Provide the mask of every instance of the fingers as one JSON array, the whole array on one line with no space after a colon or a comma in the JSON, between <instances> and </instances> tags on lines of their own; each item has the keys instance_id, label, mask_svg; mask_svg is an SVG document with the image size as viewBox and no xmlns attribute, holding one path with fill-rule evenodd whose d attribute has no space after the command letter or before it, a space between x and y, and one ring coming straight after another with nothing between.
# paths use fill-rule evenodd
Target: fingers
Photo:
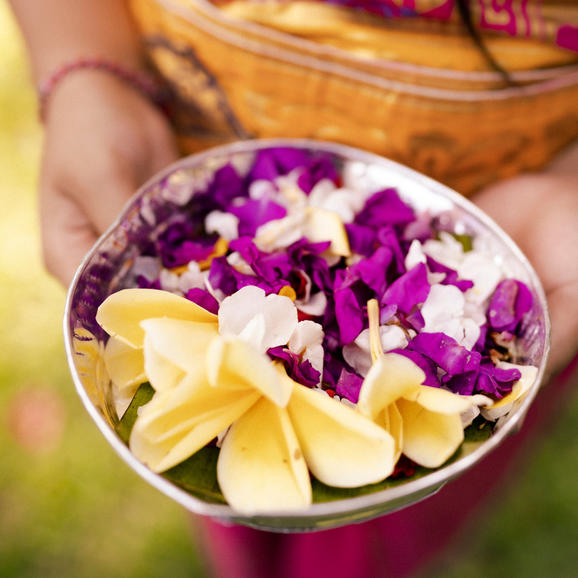
<instances>
[{"instance_id":1,"label":"fingers","mask_svg":"<svg viewBox=\"0 0 578 578\"><path fill-rule=\"evenodd\" d=\"M55 277L65 286L69 285L79 264L84 256L97 239L97 234L94 228L84 213L77 204L64 195L59 195L55 191L43 190L40 199L40 214L42 237L42 245L44 265L48 272Z\"/></svg>"},{"instance_id":2,"label":"fingers","mask_svg":"<svg viewBox=\"0 0 578 578\"><path fill-rule=\"evenodd\" d=\"M549 370L555 373L578 354L578 315L578 281L559 287L548 293L548 299L552 329L550 358L548 364Z\"/></svg>"}]
</instances>

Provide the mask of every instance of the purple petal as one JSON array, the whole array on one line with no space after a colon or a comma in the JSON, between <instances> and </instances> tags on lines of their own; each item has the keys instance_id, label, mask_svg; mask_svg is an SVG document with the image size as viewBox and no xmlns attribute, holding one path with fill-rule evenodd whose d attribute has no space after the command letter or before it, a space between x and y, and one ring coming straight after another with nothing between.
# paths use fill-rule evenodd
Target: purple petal
<instances>
[{"instance_id":1,"label":"purple petal","mask_svg":"<svg viewBox=\"0 0 578 578\"><path fill-rule=\"evenodd\" d=\"M216 314L218 313L219 305L218 301L207 291L199 288L192 288L186 293L185 297L196 304L210 312Z\"/></svg>"},{"instance_id":2,"label":"purple petal","mask_svg":"<svg viewBox=\"0 0 578 578\"><path fill-rule=\"evenodd\" d=\"M270 348L267 352L272 359L277 359L282 361L289 377L299 383L308 387L314 387L318 385L321 376L319 371L314 368L308 360L303 361L299 355L281 346Z\"/></svg>"},{"instance_id":3,"label":"purple petal","mask_svg":"<svg viewBox=\"0 0 578 578\"><path fill-rule=\"evenodd\" d=\"M473 395L475 392L479 375L479 371L470 371L449 377L449 375L444 376L444 384L453 392L460 395Z\"/></svg>"},{"instance_id":4,"label":"purple petal","mask_svg":"<svg viewBox=\"0 0 578 578\"><path fill-rule=\"evenodd\" d=\"M336 392L340 397L344 397L354 403L358 402L360 390L364 380L357 374L349 371L344 368L342 370L336 385Z\"/></svg>"},{"instance_id":5,"label":"purple petal","mask_svg":"<svg viewBox=\"0 0 578 578\"><path fill-rule=\"evenodd\" d=\"M247 236L254 237L257 230L260 226L270 221L280 219L286 216L287 212L284 207L267 198L257 199L250 199L239 205L231 205L228 211L239 219L238 231L240 236Z\"/></svg>"},{"instance_id":6,"label":"purple petal","mask_svg":"<svg viewBox=\"0 0 578 578\"><path fill-rule=\"evenodd\" d=\"M472 352L460 345L452 338L442 333L420 333L408 344L408 348L423 354L432 360L447 373L451 376L472 371L478 371L481 359L481 354L476 351Z\"/></svg>"},{"instance_id":7,"label":"purple petal","mask_svg":"<svg viewBox=\"0 0 578 578\"><path fill-rule=\"evenodd\" d=\"M284 252L269 253L260 251L250 237L241 237L230 242L229 246L232 251L238 252L251 268L257 277L271 284L277 284L283 280L287 280L291 273L293 268L288 255Z\"/></svg>"},{"instance_id":8,"label":"purple petal","mask_svg":"<svg viewBox=\"0 0 578 578\"><path fill-rule=\"evenodd\" d=\"M327 178L335 184L339 183L339 176L330 156L321 154L311 159L307 162L298 178L297 184L302 191L309 194L317 183Z\"/></svg>"},{"instance_id":9,"label":"purple petal","mask_svg":"<svg viewBox=\"0 0 578 578\"><path fill-rule=\"evenodd\" d=\"M378 228L386 224L396 225L399 224L405 224L414 221L415 217L413 209L401 200L396 190L392 188L388 188L374 193L366 202L364 207L357 216L355 220L357 224Z\"/></svg>"},{"instance_id":10,"label":"purple petal","mask_svg":"<svg viewBox=\"0 0 578 578\"><path fill-rule=\"evenodd\" d=\"M389 225L380 228L377 233L378 246L389 248L392 252L394 259L393 265L390 269L390 273L395 276L390 280L393 281L398 276L406 272L405 263L405 255L400 244L399 236L395 229Z\"/></svg>"},{"instance_id":11,"label":"purple petal","mask_svg":"<svg viewBox=\"0 0 578 578\"><path fill-rule=\"evenodd\" d=\"M352 223L349 223L345 225L351 250L355 253L368 257L375 251L377 238L377 233L373 228Z\"/></svg>"},{"instance_id":12,"label":"purple petal","mask_svg":"<svg viewBox=\"0 0 578 578\"><path fill-rule=\"evenodd\" d=\"M487 313L488 322L491 328L498 331L514 331L524 315L531 309L533 301L532 295L527 286L523 283L513 279L506 279L499 284L491 298Z\"/></svg>"},{"instance_id":13,"label":"purple petal","mask_svg":"<svg viewBox=\"0 0 578 578\"><path fill-rule=\"evenodd\" d=\"M427 270L425 264L419 263L409 271L400 277L389 286L383 295L381 302L387 305L395 304L401 312L408 314L412 312L413 308L422 303L426 300L430 290L430 286L427 279Z\"/></svg>"},{"instance_id":14,"label":"purple petal","mask_svg":"<svg viewBox=\"0 0 578 578\"><path fill-rule=\"evenodd\" d=\"M361 260L350 268L351 273L356 276L359 276L364 283L373 290L378 298L382 297L387 285L386 277L388 268L393 259L393 255L391 249L387 247L379 247L370 258Z\"/></svg>"},{"instance_id":15,"label":"purple petal","mask_svg":"<svg viewBox=\"0 0 578 578\"><path fill-rule=\"evenodd\" d=\"M286 175L294 169L306 165L308 161L308 155L306 151L296 148L277 147L277 148L264 149L258 152L249 176L251 181L262 179L272 181L281 175Z\"/></svg>"},{"instance_id":16,"label":"purple petal","mask_svg":"<svg viewBox=\"0 0 578 578\"><path fill-rule=\"evenodd\" d=\"M426 378L423 382L423 385L427 385L436 387L440 387L440 381L437 374L437 365L430 359L417 351L409 349L397 349L392 352L394 352L409 358L419 367L424 371Z\"/></svg>"},{"instance_id":17,"label":"purple petal","mask_svg":"<svg viewBox=\"0 0 578 578\"><path fill-rule=\"evenodd\" d=\"M156 279L151 282L147 277L143 275L139 275L136 280L139 288L152 289L161 289L160 279Z\"/></svg>"},{"instance_id":18,"label":"purple petal","mask_svg":"<svg viewBox=\"0 0 578 578\"><path fill-rule=\"evenodd\" d=\"M340 333L340 340L342 344L347 344L353 342L354 340L364 328L364 315L355 293L351 287L345 287L335 291L335 313Z\"/></svg>"},{"instance_id":19,"label":"purple petal","mask_svg":"<svg viewBox=\"0 0 578 578\"><path fill-rule=\"evenodd\" d=\"M231 295L243 287L249 285L253 285L260 286L260 282L257 277L250 275L246 275L239 272L232 266L228 262L226 257L220 257L212 260L208 278L213 288L221 290L226 295Z\"/></svg>"},{"instance_id":20,"label":"purple petal","mask_svg":"<svg viewBox=\"0 0 578 578\"><path fill-rule=\"evenodd\" d=\"M212 200L221 210L227 210L234 198L247 196L247 192L244 181L239 175L235 169L231 164L227 164L216 171L214 178L207 191L205 196Z\"/></svg>"},{"instance_id":21,"label":"purple petal","mask_svg":"<svg viewBox=\"0 0 578 578\"><path fill-rule=\"evenodd\" d=\"M476 392L487 394L495 398L500 399L512 391L514 383L521 378L521 373L517 368L508 369L498 368L493 365L491 361L485 361L481 363Z\"/></svg>"}]
</instances>

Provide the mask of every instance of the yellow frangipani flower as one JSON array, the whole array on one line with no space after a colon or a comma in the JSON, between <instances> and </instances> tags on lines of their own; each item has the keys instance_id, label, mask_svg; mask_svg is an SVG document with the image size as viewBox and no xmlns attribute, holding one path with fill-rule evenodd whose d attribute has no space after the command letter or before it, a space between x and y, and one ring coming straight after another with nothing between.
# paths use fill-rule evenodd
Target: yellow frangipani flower
<instances>
[{"instance_id":1,"label":"yellow frangipani flower","mask_svg":"<svg viewBox=\"0 0 578 578\"><path fill-rule=\"evenodd\" d=\"M382 352L379 337L379 313L377 301L371 300L368 305L371 347L373 363L361 387L357 410L391 433L396 443L396 459L403 453L415 462L429 468L439 467L455 452L465 439L460 415L474 405L491 405L492 400L482 395L461 396L440 388L422 385L426 375L411 359L399 354Z\"/></svg>"},{"instance_id":2,"label":"yellow frangipani flower","mask_svg":"<svg viewBox=\"0 0 578 578\"><path fill-rule=\"evenodd\" d=\"M218 317L187 300L166 292L149 289L128 289L111 295L99 308L97 320L111 336L105 355L112 381L118 380L128 388L144 376L156 391L152 400L140 409L129 442L131 452L155 472L162 472L185 460L227 429L219 456L217 470L219 484L228 503L239 511L251 513L307 507L312 501L309 471L326 484L342 487L353 487L378 482L390 474L394 466L394 441L390 434L367 418L321 392L316 392L291 380L281 365L273 364L265 353L268 348L287 344L298 324L295 306L288 297L266 294L257 287L246 287L222 302Z\"/></svg>"}]
</instances>

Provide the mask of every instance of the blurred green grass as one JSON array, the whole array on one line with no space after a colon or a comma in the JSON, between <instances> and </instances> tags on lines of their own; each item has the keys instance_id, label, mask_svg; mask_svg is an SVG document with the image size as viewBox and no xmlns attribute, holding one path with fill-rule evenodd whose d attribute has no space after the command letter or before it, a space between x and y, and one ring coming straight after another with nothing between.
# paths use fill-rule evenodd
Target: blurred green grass
<instances>
[{"instance_id":1,"label":"blurred green grass","mask_svg":"<svg viewBox=\"0 0 578 578\"><path fill-rule=\"evenodd\" d=\"M192 544L188 517L173 503L145 484L120 461L98 432L76 396L66 366L61 335L61 318L65 292L42 271L37 227L35 194L42 137L35 116L35 100L29 82L21 41L7 6L0 2L0 202L3 208L0 218L0 320L0 443L2 462L0 469L0 577L13 578L108 576L112 577L205 576ZM578 399L575 395L544 440L537 446L529 467L522 469L516 483L452 552L444 557L426 576L450 578L576 576L578 533L578 435Z\"/></svg>"}]
</instances>

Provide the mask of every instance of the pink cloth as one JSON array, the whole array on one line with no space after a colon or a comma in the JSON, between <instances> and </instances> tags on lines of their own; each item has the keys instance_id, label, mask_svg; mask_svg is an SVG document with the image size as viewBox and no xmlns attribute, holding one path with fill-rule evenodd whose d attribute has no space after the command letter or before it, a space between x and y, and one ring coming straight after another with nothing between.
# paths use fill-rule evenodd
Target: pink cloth
<instances>
[{"instance_id":1,"label":"pink cloth","mask_svg":"<svg viewBox=\"0 0 578 578\"><path fill-rule=\"evenodd\" d=\"M415 505L400 511L365 523L319 532L303 534L276 534L235 526L228 527L207 519L200 521L204 552L217 578L317 578L328 576L335 578L382 578L389 577L404 578L422 570L446 549L480 507L502 492L510 474L519 470L524 454L535 437L553 417L578 377L578 356L570 366L542 391L533 405L520 432L509 438L485 460L443 488L435 495Z\"/></svg>"}]
</instances>

